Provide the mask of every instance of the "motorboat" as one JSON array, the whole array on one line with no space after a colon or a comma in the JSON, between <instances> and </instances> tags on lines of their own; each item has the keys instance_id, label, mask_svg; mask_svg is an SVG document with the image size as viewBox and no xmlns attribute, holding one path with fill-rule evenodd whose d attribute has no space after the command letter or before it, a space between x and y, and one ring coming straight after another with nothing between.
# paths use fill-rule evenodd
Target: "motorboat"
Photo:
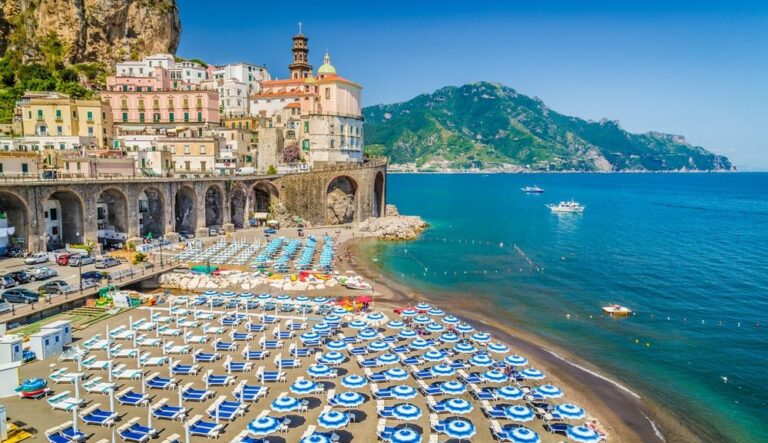
<instances>
[{"instance_id":1,"label":"motorboat","mask_svg":"<svg viewBox=\"0 0 768 443\"><path fill-rule=\"evenodd\" d=\"M526 193L542 193L546 191L542 188L538 186L534 185L535 186L530 186L522 187L521 190L522 191Z\"/></svg>"},{"instance_id":2,"label":"motorboat","mask_svg":"<svg viewBox=\"0 0 768 443\"><path fill-rule=\"evenodd\" d=\"M586 207L573 200L570 201L562 201L558 204L549 204L545 205L553 212L558 213L582 213Z\"/></svg>"},{"instance_id":3,"label":"motorboat","mask_svg":"<svg viewBox=\"0 0 768 443\"><path fill-rule=\"evenodd\" d=\"M342 284L348 289L359 290L371 290L372 286L358 277L347 277Z\"/></svg>"},{"instance_id":4,"label":"motorboat","mask_svg":"<svg viewBox=\"0 0 768 443\"><path fill-rule=\"evenodd\" d=\"M624 306L617 304L610 304L612 305L602 307L602 310L606 313L612 316L627 316L632 314L632 310Z\"/></svg>"}]
</instances>

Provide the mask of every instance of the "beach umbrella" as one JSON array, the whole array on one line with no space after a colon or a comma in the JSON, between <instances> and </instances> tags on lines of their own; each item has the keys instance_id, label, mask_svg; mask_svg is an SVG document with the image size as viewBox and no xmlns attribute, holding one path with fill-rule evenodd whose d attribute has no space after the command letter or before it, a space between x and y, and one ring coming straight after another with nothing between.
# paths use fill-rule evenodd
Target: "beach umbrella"
<instances>
[{"instance_id":1,"label":"beach umbrella","mask_svg":"<svg viewBox=\"0 0 768 443\"><path fill-rule=\"evenodd\" d=\"M508 381L508 376L504 373L498 370L490 370L482 373L481 378L489 382L496 383L503 383Z\"/></svg>"},{"instance_id":2,"label":"beach umbrella","mask_svg":"<svg viewBox=\"0 0 768 443\"><path fill-rule=\"evenodd\" d=\"M426 361L434 362L436 361L440 361L445 359L445 355L441 352L435 349L432 349L422 354L422 358Z\"/></svg>"},{"instance_id":3,"label":"beach umbrella","mask_svg":"<svg viewBox=\"0 0 768 443\"><path fill-rule=\"evenodd\" d=\"M328 331L332 328L329 324L325 323L318 323L314 325L313 324L312 329L317 332L323 332Z\"/></svg>"},{"instance_id":4,"label":"beach umbrella","mask_svg":"<svg viewBox=\"0 0 768 443\"><path fill-rule=\"evenodd\" d=\"M387 380L394 381L400 381L405 380L409 378L409 373L403 369L399 367L394 367L383 372Z\"/></svg>"},{"instance_id":5,"label":"beach umbrella","mask_svg":"<svg viewBox=\"0 0 768 443\"><path fill-rule=\"evenodd\" d=\"M419 302L414 308L420 311L423 311L431 309L432 307L431 305L423 302Z\"/></svg>"},{"instance_id":6,"label":"beach umbrella","mask_svg":"<svg viewBox=\"0 0 768 443\"><path fill-rule=\"evenodd\" d=\"M417 332L411 329L403 329L398 333L398 337L402 339L410 339L415 337L418 335Z\"/></svg>"},{"instance_id":7,"label":"beach umbrella","mask_svg":"<svg viewBox=\"0 0 768 443\"><path fill-rule=\"evenodd\" d=\"M319 340L321 336L317 333L312 331L309 331L302 333L299 337L302 342L311 341L315 341Z\"/></svg>"},{"instance_id":8,"label":"beach umbrella","mask_svg":"<svg viewBox=\"0 0 768 443\"><path fill-rule=\"evenodd\" d=\"M247 430L252 434L256 436L265 436L271 434L275 432L279 429L281 424L278 420L274 418L269 416L261 417L252 420L247 426Z\"/></svg>"},{"instance_id":9,"label":"beach umbrella","mask_svg":"<svg viewBox=\"0 0 768 443\"><path fill-rule=\"evenodd\" d=\"M75 433L79 432L78 431L78 419L77 412L78 408L75 406L76 407L72 407L72 427Z\"/></svg>"},{"instance_id":10,"label":"beach umbrella","mask_svg":"<svg viewBox=\"0 0 768 443\"><path fill-rule=\"evenodd\" d=\"M330 364L339 364L345 361L346 357L339 352L335 351L331 351L323 354L320 358L321 363Z\"/></svg>"},{"instance_id":11,"label":"beach umbrella","mask_svg":"<svg viewBox=\"0 0 768 443\"><path fill-rule=\"evenodd\" d=\"M431 322L432 321L430 317L426 315L417 315L413 320L415 323L420 324L427 324Z\"/></svg>"},{"instance_id":12,"label":"beach umbrella","mask_svg":"<svg viewBox=\"0 0 768 443\"><path fill-rule=\"evenodd\" d=\"M299 302L306 302L310 300L309 297L302 295L300 295L296 297L295 300ZM246 294L242 294L243 296Z\"/></svg>"},{"instance_id":13,"label":"beach umbrella","mask_svg":"<svg viewBox=\"0 0 768 443\"><path fill-rule=\"evenodd\" d=\"M446 316L442 319L443 323L454 325L455 325L460 323L460 319L452 315L447 315L449 316Z\"/></svg>"},{"instance_id":14,"label":"beach umbrella","mask_svg":"<svg viewBox=\"0 0 768 443\"><path fill-rule=\"evenodd\" d=\"M361 330L358 334L358 338L362 340L371 340L376 339L379 335L378 331L377 331L373 329L363 329L365 330Z\"/></svg>"},{"instance_id":15,"label":"beach umbrella","mask_svg":"<svg viewBox=\"0 0 768 443\"><path fill-rule=\"evenodd\" d=\"M330 375L332 373L332 369L330 366L320 363L322 364L315 364L311 365L307 368L307 372L310 376L315 377L322 377Z\"/></svg>"},{"instance_id":16,"label":"beach umbrella","mask_svg":"<svg viewBox=\"0 0 768 443\"><path fill-rule=\"evenodd\" d=\"M386 325L388 328L395 329L401 329L405 327L405 323L399 320L392 320L388 322L387 321Z\"/></svg>"},{"instance_id":17,"label":"beach umbrella","mask_svg":"<svg viewBox=\"0 0 768 443\"><path fill-rule=\"evenodd\" d=\"M432 316L436 316L441 317L445 315L445 312L442 310L437 308L433 308L428 311L428 315Z\"/></svg>"},{"instance_id":18,"label":"beach umbrella","mask_svg":"<svg viewBox=\"0 0 768 443\"><path fill-rule=\"evenodd\" d=\"M367 320L376 322L380 321L384 319L384 315L382 313L378 312L372 312L366 315Z\"/></svg>"},{"instance_id":19,"label":"beach umbrella","mask_svg":"<svg viewBox=\"0 0 768 443\"><path fill-rule=\"evenodd\" d=\"M451 376L455 374L455 369L449 365L445 364L441 364L430 367L430 373L434 376L438 377L445 376Z\"/></svg>"},{"instance_id":20,"label":"beach umbrella","mask_svg":"<svg viewBox=\"0 0 768 443\"><path fill-rule=\"evenodd\" d=\"M524 366L528 364L528 360L524 357L523 357L516 354L509 356L505 357L504 362L506 364L512 366Z\"/></svg>"},{"instance_id":21,"label":"beach umbrella","mask_svg":"<svg viewBox=\"0 0 768 443\"><path fill-rule=\"evenodd\" d=\"M380 364L381 365L388 365L392 364L399 363L400 359L396 354L391 353L387 353L381 355L376 358L376 362Z\"/></svg>"},{"instance_id":22,"label":"beach umbrella","mask_svg":"<svg viewBox=\"0 0 768 443\"><path fill-rule=\"evenodd\" d=\"M447 332L440 335L439 340L445 343L454 343L458 342L461 338L456 334L451 332Z\"/></svg>"},{"instance_id":23,"label":"beach umbrella","mask_svg":"<svg viewBox=\"0 0 768 443\"><path fill-rule=\"evenodd\" d=\"M352 374L346 376L341 379L341 385L348 388L354 389L364 387L368 382L366 378L356 374Z\"/></svg>"},{"instance_id":24,"label":"beach umbrella","mask_svg":"<svg viewBox=\"0 0 768 443\"><path fill-rule=\"evenodd\" d=\"M375 341L370 343L367 347L369 351L375 352L379 352L384 350L388 350L390 347L386 342L380 341Z\"/></svg>"},{"instance_id":25,"label":"beach umbrella","mask_svg":"<svg viewBox=\"0 0 768 443\"><path fill-rule=\"evenodd\" d=\"M563 396L562 390L555 386L548 384L534 388L534 392L540 395L545 398L558 398Z\"/></svg>"},{"instance_id":26,"label":"beach umbrella","mask_svg":"<svg viewBox=\"0 0 768 443\"><path fill-rule=\"evenodd\" d=\"M203 295L207 297L213 297L219 294L218 293L218 292L214 290L208 290L204 292L203 291Z\"/></svg>"},{"instance_id":27,"label":"beach umbrella","mask_svg":"<svg viewBox=\"0 0 768 443\"><path fill-rule=\"evenodd\" d=\"M453 414L462 415L470 413L473 409L473 405L468 401L464 399L460 398L450 398L441 402L447 411Z\"/></svg>"},{"instance_id":28,"label":"beach umbrella","mask_svg":"<svg viewBox=\"0 0 768 443\"><path fill-rule=\"evenodd\" d=\"M338 411L332 410L322 414L318 418L318 424L328 429L337 429L345 426L349 423L350 419L346 413L342 413Z\"/></svg>"},{"instance_id":29,"label":"beach umbrella","mask_svg":"<svg viewBox=\"0 0 768 443\"><path fill-rule=\"evenodd\" d=\"M487 349L489 352L496 353L507 353L509 352L509 348L505 345L500 343L490 343L487 345Z\"/></svg>"},{"instance_id":30,"label":"beach umbrella","mask_svg":"<svg viewBox=\"0 0 768 443\"><path fill-rule=\"evenodd\" d=\"M224 297L232 297L236 295L236 293L232 291L227 291L220 294L220 295Z\"/></svg>"},{"instance_id":31,"label":"beach umbrella","mask_svg":"<svg viewBox=\"0 0 768 443\"><path fill-rule=\"evenodd\" d=\"M462 323L460 324L459 324L455 327L456 331L460 332L461 333L468 333L472 332L476 329L470 325L466 323Z\"/></svg>"},{"instance_id":32,"label":"beach umbrella","mask_svg":"<svg viewBox=\"0 0 768 443\"><path fill-rule=\"evenodd\" d=\"M348 391L335 395L334 400L338 406L351 408L352 407L356 407L364 403L366 399L363 395L357 392L352 391Z\"/></svg>"},{"instance_id":33,"label":"beach umbrella","mask_svg":"<svg viewBox=\"0 0 768 443\"><path fill-rule=\"evenodd\" d=\"M109 399L109 405L110 409L108 409L112 412L115 412L115 403L114 405L115 399L115 395L114 388L110 388L107 393L108 393Z\"/></svg>"},{"instance_id":34,"label":"beach umbrella","mask_svg":"<svg viewBox=\"0 0 768 443\"><path fill-rule=\"evenodd\" d=\"M517 427L507 430L507 435L512 443L540 443L541 439L539 435L535 432L525 427Z\"/></svg>"},{"instance_id":35,"label":"beach umbrella","mask_svg":"<svg viewBox=\"0 0 768 443\"><path fill-rule=\"evenodd\" d=\"M451 438L456 438L461 440L470 438L476 434L476 428L469 420L462 418L452 418L445 424L444 433Z\"/></svg>"},{"instance_id":36,"label":"beach umbrella","mask_svg":"<svg viewBox=\"0 0 768 443\"><path fill-rule=\"evenodd\" d=\"M410 403L400 403L392 408L392 416L397 419L405 421L418 420L422 415L422 410L418 407Z\"/></svg>"},{"instance_id":37,"label":"beach umbrella","mask_svg":"<svg viewBox=\"0 0 768 443\"><path fill-rule=\"evenodd\" d=\"M332 439L326 436L327 435L317 433L313 433L312 435L305 437L300 440L300 443L332 443Z\"/></svg>"},{"instance_id":38,"label":"beach umbrella","mask_svg":"<svg viewBox=\"0 0 768 443\"><path fill-rule=\"evenodd\" d=\"M426 330L432 332L441 332L445 330L445 327L438 323L432 322L428 324L425 327Z\"/></svg>"},{"instance_id":39,"label":"beach umbrella","mask_svg":"<svg viewBox=\"0 0 768 443\"><path fill-rule=\"evenodd\" d=\"M570 439L580 443L594 443L599 442L601 438L599 434L594 430L588 427L584 426L569 426L566 431L566 436Z\"/></svg>"},{"instance_id":40,"label":"beach umbrella","mask_svg":"<svg viewBox=\"0 0 768 443\"><path fill-rule=\"evenodd\" d=\"M334 340L327 342L325 345L326 349L333 351L338 351L342 350L347 349L347 343L341 340Z\"/></svg>"},{"instance_id":41,"label":"beach umbrella","mask_svg":"<svg viewBox=\"0 0 768 443\"><path fill-rule=\"evenodd\" d=\"M524 395L523 391L518 388L514 386L504 386L496 389L496 394L498 398L506 400L518 400L523 399Z\"/></svg>"},{"instance_id":42,"label":"beach umbrella","mask_svg":"<svg viewBox=\"0 0 768 443\"><path fill-rule=\"evenodd\" d=\"M272 295L267 293L263 294L259 294L256 298L262 301L269 300L272 298Z\"/></svg>"},{"instance_id":43,"label":"beach umbrella","mask_svg":"<svg viewBox=\"0 0 768 443\"><path fill-rule=\"evenodd\" d=\"M512 405L514 406L509 406L504 409L505 416L511 420L522 422L527 422L532 420L536 417L532 410L527 407L520 405Z\"/></svg>"},{"instance_id":44,"label":"beach umbrella","mask_svg":"<svg viewBox=\"0 0 768 443\"><path fill-rule=\"evenodd\" d=\"M464 353L468 354L473 353L477 350L476 349L471 343L465 342L459 342L461 343L457 343L453 346L453 350L458 353Z\"/></svg>"},{"instance_id":45,"label":"beach umbrella","mask_svg":"<svg viewBox=\"0 0 768 443\"><path fill-rule=\"evenodd\" d=\"M274 298L277 300L281 301L285 301L290 300L290 296L286 294L281 294Z\"/></svg>"},{"instance_id":46,"label":"beach umbrella","mask_svg":"<svg viewBox=\"0 0 768 443\"><path fill-rule=\"evenodd\" d=\"M389 443L419 443L422 441L422 437L420 433L413 429L405 427L397 429L392 433L388 439Z\"/></svg>"},{"instance_id":47,"label":"beach umbrella","mask_svg":"<svg viewBox=\"0 0 768 443\"><path fill-rule=\"evenodd\" d=\"M280 396L271 403L271 407L273 411L280 412L290 412L301 408L301 402L294 397L286 396Z\"/></svg>"},{"instance_id":48,"label":"beach umbrella","mask_svg":"<svg viewBox=\"0 0 768 443\"><path fill-rule=\"evenodd\" d=\"M331 311L333 315L334 314L339 316L343 316L349 314L349 310L348 312L345 308L340 307L336 307L338 308L335 308Z\"/></svg>"},{"instance_id":49,"label":"beach umbrella","mask_svg":"<svg viewBox=\"0 0 768 443\"><path fill-rule=\"evenodd\" d=\"M393 397L397 399L407 400L416 397L418 393L416 389L410 386L406 385L398 385L391 388L390 387L390 391Z\"/></svg>"},{"instance_id":50,"label":"beach umbrella","mask_svg":"<svg viewBox=\"0 0 768 443\"><path fill-rule=\"evenodd\" d=\"M438 388L444 393L450 395L458 395L462 394L466 392L466 386L462 383L456 380L452 380L441 383Z\"/></svg>"},{"instance_id":51,"label":"beach umbrella","mask_svg":"<svg viewBox=\"0 0 768 443\"><path fill-rule=\"evenodd\" d=\"M585 417L585 410L573 404L566 403L555 406L555 412L564 418L569 419L581 419Z\"/></svg>"},{"instance_id":52,"label":"beach umbrella","mask_svg":"<svg viewBox=\"0 0 768 443\"><path fill-rule=\"evenodd\" d=\"M358 330L367 328L368 326L368 322L361 320L357 319L352 321L348 323L348 327L352 328L353 329L358 329Z\"/></svg>"},{"instance_id":53,"label":"beach umbrella","mask_svg":"<svg viewBox=\"0 0 768 443\"><path fill-rule=\"evenodd\" d=\"M401 311L401 316L406 317L412 317L418 315L418 311L414 310L416 309L409 308Z\"/></svg>"},{"instance_id":54,"label":"beach umbrella","mask_svg":"<svg viewBox=\"0 0 768 443\"><path fill-rule=\"evenodd\" d=\"M485 343L489 342L491 338L490 334L482 332L477 332L479 333L472 334L470 338L474 341L478 342L479 343Z\"/></svg>"},{"instance_id":55,"label":"beach umbrella","mask_svg":"<svg viewBox=\"0 0 768 443\"><path fill-rule=\"evenodd\" d=\"M330 299L327 297L317 297L313 299L313 302L317 304L323 304L329 301Z\"/></svg>"},{"instance_id":56,"label":"beach umbrella","mask_svg":"<svg viewBox=\"0 0 768 443\"><path fill-rule=\"evenodd\" d=\"M337 323L341 322L341 318L339 315L333 314L329 314L331 315L327 315L324 319L325 322L330 323Z\"/></svg>"},{"instance_id":57,"label":"beach umbrella","mask_svg":"<svg viewBox=\"0 0 768 443\"><path fill-rule=\"evenodd\" d=\"M546 377L545 376L542 372L537 369L533 368L528 368L521 371L520 370L520 375L525 378L527 379L536 380L544 379Z\"/></svg>"},{"instance_id":58,"label":"beach umbrella","mask_svg":"<svg viewBox=\"0 0 768 443\"><path fill-rule=\"evenodd\" d=\"M313 381L305 379L299 379L294 382L290 387L290 391L295 394L299 394L300 395L312 393L316 391L318 387L317 383Z\"/></svg>"},{"instance_id":59,"label":"beach umbrella","mask_svg":"<svg viewBox=\"0 0 768 443\"><path fill-rule=\"evenodd\" d=\"M477 354L473 356L470 360L470 364L476 366L487 367L492 365L496 362L486 354Z\"/></svg>"},{"instance_id":60,"label":"beach umbrella","mask_svg":"<svg viewBox=\"0 0 768 443\"><path fill-rule=\"evenodd\" d=\"M418 338L410 343L408 347L414 350L421 350L429 348L432 346L432 342L422 339L423 338Z\"/></svg>"}]
</instances>

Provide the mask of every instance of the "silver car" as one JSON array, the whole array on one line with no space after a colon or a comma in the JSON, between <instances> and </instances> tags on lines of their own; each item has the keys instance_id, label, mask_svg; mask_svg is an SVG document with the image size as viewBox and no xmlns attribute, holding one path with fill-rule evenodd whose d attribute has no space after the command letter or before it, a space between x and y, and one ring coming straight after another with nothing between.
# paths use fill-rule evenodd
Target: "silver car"
<instances>
[{"instance_id":1,"label":"silver car","mask_svg":"<svg viewBox=\"0 0 768 443\"><path fill-rule=\"evenodd\" d=\"M84 254L75 255L70 257L68 262L69 266L77 267L78 266L84 266L95 262L95 258L92 256Z\"/></svg>"}]
</instances>

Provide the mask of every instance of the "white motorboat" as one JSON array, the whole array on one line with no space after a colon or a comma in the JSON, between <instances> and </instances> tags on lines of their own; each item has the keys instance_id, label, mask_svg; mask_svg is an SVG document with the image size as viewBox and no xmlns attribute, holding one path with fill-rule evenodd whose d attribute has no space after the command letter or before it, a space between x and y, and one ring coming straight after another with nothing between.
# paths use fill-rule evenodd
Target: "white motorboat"
<instances>
[{"instance_id":1,"label":"white motorboat","mask_svg":"<svg viewBox=\"0 0 768 443\"><path fill-rule=\"evenodd\" d=\"M558 204L549 204L545 205L553 212L560 213L582 213L586 207L573 200L570 201L562 201Z\"/></svg>"},{"instance_id":2,"label":"white motorboat","mask_svg":"<svg viewBox=\"0 0 768 443\"><path fill-rule=\"evenodd\" d=\"M526 193L542 193L546 191L542 188L535 185L534 186L530 186L522 187L521 190L522 191Z\"/></svg>"}]
</instances>

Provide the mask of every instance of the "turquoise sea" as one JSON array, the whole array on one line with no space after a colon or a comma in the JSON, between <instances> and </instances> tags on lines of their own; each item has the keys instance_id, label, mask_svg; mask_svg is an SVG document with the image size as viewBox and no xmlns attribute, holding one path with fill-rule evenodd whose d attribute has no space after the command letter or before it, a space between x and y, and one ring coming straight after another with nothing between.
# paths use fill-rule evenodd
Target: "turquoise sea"
<instances>
[{"instance_id":1,"label":"turquoise sea","mask_svg":"<svg viewBox=\"0 0 768 443\"><path fill-rule=\"evenodd\" d=\"M402 213L422 215L432 226L419 241L404 243L376 243L372 252L387 274L430 294L460 294L498 307L499 315L544 338L597 365L609 375L670 408L706 441L768 441L768 204L768 174L742 173L734 174L555 174L523 175L439 174L389 175L387 201L396 204ZM573 198L587 206L584 214L552 214L544 204ZM636 315L620 321L601 316L600 307L613 301L635 309ZM547 189L543 195L525 195L519 188L535 184Z\"/></svg>"}]
</instances>

